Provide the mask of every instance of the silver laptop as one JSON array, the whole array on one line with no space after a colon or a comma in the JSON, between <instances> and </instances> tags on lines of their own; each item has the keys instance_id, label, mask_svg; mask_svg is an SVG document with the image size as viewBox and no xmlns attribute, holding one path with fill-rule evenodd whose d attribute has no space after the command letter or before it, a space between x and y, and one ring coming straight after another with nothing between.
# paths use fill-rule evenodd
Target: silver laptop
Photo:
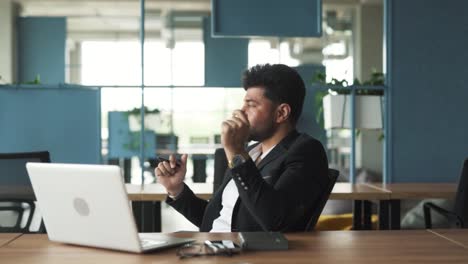
<instances>
[{"instance_id":1,"label":"silver laptop","mask_svg":"<svg viewBox=\"0 0 468 264\"><path fill-rule=\"evenodd\" d=\"M145 252L184 244L195 241L192 239L184 239L158 233L138 234L135 222L119 167L111 165L92 165L37 163L27 163L26 166L48 234L49 240L66 243L134 252Z\"/></svg>"}]
</instances>

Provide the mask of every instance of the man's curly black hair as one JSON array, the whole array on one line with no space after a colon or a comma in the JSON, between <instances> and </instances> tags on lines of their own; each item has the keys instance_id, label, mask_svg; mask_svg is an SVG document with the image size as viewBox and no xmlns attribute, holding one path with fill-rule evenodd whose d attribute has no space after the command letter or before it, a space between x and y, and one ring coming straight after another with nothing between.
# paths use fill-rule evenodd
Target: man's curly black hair
<instances>
[{"instance_id":1,"label":"man's curly black hair","mask_svg":"<svg viewBox=\"0 0 468 264\"><path fill-rule=\"evenodd\" d=\"M291 108L291 112L290 116L292 125L295 125L301 114L306 91L304 83L297 71L287 65L281 64L265 64L263 65L256 65L245 71L242 78L243 86L245 90L252 87L263 87L265 90L265 97L278 104L287 103Z\"/></svg>"}]
</instances>

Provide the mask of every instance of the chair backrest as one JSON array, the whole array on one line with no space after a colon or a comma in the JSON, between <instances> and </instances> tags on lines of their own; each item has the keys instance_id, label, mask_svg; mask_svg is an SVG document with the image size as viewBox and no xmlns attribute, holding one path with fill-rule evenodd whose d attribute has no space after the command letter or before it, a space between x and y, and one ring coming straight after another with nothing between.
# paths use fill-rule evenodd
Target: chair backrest
<instances>
[{"instance_id":1,"label":"chair backrest","mask_svg":"<svg viewBox=\"0 0 468 264\"><path fill-rule=\"evenodd\" d=\"M454 212L460 219L462 222L462 227L467 228L468 226L468 159L465 159L462 169L459 181L456 195L455 199Z\"/></svg>"},{"instance_id":2,"label":"chair backrest","mask_svg":"<svg viewBox=\"0 0 468 264\"><path fill-rule=\"evenodd\" d=\"M305 231L309 231L313 230L320 216L334 186L339 175L339 171L332 169L328 168L328 173L329 181L327 187L323 191L317 202L314 206L312 215L309 221L306 226Z\"/></svg>"},{"instance_id":3,"label":"chair backrest","mask_svg":"<svg viewBox=\"0 0 468 264\"><path fill-rule=\"evenodd\" d=\"M214 159L214 180L213 182L214 186L213 193L216 192L220 185L222 184L226 170L227 170L228 162L223 148L219 148L215 150Z\"/></svg>"},{"instance_id":4,"label":"chair backrest","mask_svg":"<svg viewBox=\"0 0 468 264\"><path fill-rule=\"evenodd\" d=\"M0 211L5 211L18 212L18 219L14 227L0 227L0 232L21 232L25 233L29 232L31 222L33 217L35 206L34 201L36 200L26 168L26 162L50 162L50 155L48 151L41 151L39 152L15 153L0 153L0 202L7 203L7 205L0 206ZM24 208L22 204L27 203L29 206L30 212L25 227L20 226L22 220ZM40 230L44 227L40 226Z\"/></svg>"},{"instance_id":5,"label":"chair backrest","mask_svg":"<svg viewBox=\"0 0 468 264\"><path fill-rule=\"evenodd\" d=\"M38 152L16 153L0 153L0 186L24 187L32 188L30 180L25 166L27 162L50 162L50 155L48 151L42 151Z\"/></svg>"}]
</instances>

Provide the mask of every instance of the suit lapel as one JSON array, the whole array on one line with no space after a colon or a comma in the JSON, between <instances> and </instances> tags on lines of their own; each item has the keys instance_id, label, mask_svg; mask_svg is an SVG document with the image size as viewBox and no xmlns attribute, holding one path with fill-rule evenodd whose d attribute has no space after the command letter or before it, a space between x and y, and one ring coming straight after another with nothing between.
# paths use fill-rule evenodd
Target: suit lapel
<instances>
[{"instance_id":1,"label":"suit lapel","mask_svg":"<svg viewBox=\"0 0 468 264\"><path fill-rule=\"evenodd\" d=\"M291 132L283 139L269 152L265 158L261 160L257 167L258 167L259 171L260 171L269 163L273 161L279 156L283 154L289 147L292 144L299 134L296 130L294 130Z\"/></svg>"},{"instance_id":2,"label":"suit lapel","mask_svg":"<svg viewBox=\"0 0 468 264\"><path fill-rule=\"evenodd\" d=\"M283 154L289 147L292 144L299 134L296 130L293 130L272 149L265 158L261 160L257 167L260 171L269 163L273 161L279 156ZM219 188L218 187L218 191L224 191L224 189L227 184L232 178L231 172L228 168L225 173L223 182ZM260 143L257 143L252 145L247 148L247 151L249 151L258 145Z\"/></svg>"},{"instance_id":3,"label":"suit lapel","mask_svg":"<svg viewBox=\"0 0 468 264\"><path fill-rule=\"evenodd\" d=\"M260 172L268 163L269 163L274 160L283 153L284 153L284 147L279 145L277 145L269 152L265 158L263 158L257 166Z\"/></svg>"}]
</instances>

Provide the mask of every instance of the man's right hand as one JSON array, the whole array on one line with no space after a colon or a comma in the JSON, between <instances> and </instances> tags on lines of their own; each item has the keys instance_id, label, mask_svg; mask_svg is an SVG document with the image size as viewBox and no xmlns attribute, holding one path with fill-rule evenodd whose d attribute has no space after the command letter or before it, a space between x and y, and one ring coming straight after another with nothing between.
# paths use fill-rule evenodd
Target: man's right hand
<instances>
[{"instance_id":1,"label":"man's right hand","mask_svg":"<svg viewBox=\"0 0 468 264\"><path fill-rule=\"evenodd\" d=\"M155 170L155 174L158 182L162 184L166 189L169 195L176 196L182 192L184 185L183 183L185 176L187 168L186 169L188 155L184 154L181 158L180 168L176 166L176 159L174 155L170 155L169 162L166 161L160 162Z\"/></svg>"}]
</instances>

